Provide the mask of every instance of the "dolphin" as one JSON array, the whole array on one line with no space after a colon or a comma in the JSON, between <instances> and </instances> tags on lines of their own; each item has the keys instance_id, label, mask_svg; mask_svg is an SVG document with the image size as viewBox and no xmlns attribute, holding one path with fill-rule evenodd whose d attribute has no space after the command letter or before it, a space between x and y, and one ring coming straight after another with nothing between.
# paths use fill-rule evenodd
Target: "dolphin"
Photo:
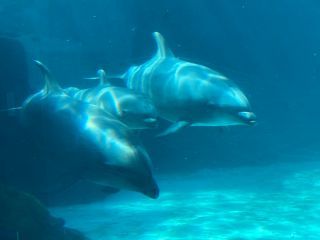
<instances>
[{"instance_id":1,"label":"dolphin","mask_svg":"<svg viewBox=\"0 0 320 240\"><path fill-rule=\"evenodd\" d=\"M97 72L98 77L90 78L89 79L99 79L99 85L93 88L80 90L73 87L65 89L65 92L69 95L78 100L90 103L98 106L118 119L132 129L145 129L154 128L158 125L156 108L150 99L129 89L121 87L113 86L109 82L103 69L99 69Z\"/></svg>"},{"instance_id":2,"label":"dolphin","mask_svg":"<svg viewBox=\"0 0 320 240\"><path fill-rule=\"evenodd\" d=\"M34 61L40 69L45 79L45 88L26 99L20 108L21 112L20 116L23 121L23 125L29 128L33 138L38 138L40 147L45 149L54 158L61 163L61 167L50 168L48 172L52 171L64 169L67 176L77 179L86 180L103 186L107 186L139 192L152 198L157 198L159 194L159 188L153 176L150 158L146 151L139 142L133 135L128 127L112 116L95 105L77 100L69 96L59 85L51 75L47 67L39 61ZM55 166L55 162L50 165Z\"/></svg>"},{"instance_id":3,"label":"dolphin","mask_svg":"<svg viewBox=\"0 0 320 240\"><path fill-rule=\"evenodd\" d=\"M228 78L216 71L202 65L190 62L184 61L174 56L172 52L167 46L164 39L160 33L154 31L153 36L157 45L157 52L150 60L138 66L132 66L125 74L115 77L124 79L128 88L145 95L151 99L156 107L160 117L173 123L169 128L158 136L163 136L175 132L187 126L218 126L241 125L254 125L256 121L256 116L252 111L248 100L242 91Z\"/></svg>"}]
</instances>

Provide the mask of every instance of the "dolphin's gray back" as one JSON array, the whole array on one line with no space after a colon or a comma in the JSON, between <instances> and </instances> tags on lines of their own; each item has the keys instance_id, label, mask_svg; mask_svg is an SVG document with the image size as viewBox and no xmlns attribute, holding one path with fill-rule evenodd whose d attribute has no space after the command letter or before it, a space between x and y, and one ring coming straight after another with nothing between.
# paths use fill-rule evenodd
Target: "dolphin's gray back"
<instances>
[{"instance_id":1,"label":"dolphin's gray back","mask_svg":"<svg viewBox=\"0 0 320 240\"><path fill-rule=\"evenodd\" d=\"M117 87L113 87L109 85L102 85L93 88L85 89L74 89L73 87L65 89L68 95L80 101L95 105L101 108L112 115L116 117L120 114L120 111L119 107L120 107L119 101L121 101L121 92Z\"/></svg>"},{"instance_id":2,"label":"dolphin's gray back","mask_svg":"<svg viewBox=\"0 0 320 240\"><path fill-rule=\"evenodd\" d=\"M153 98L162 97L164 91L169 90L170 86L167 86L173 81L172 77L176 71L177 66L180 62L175 58L161 58L159 59L155 57L149 61L144 64L139 66L135 66L130 68L126 75L126 79L127 87L137 92L145 95L153 99Z\"/></svg>"},{"instance_id":3,"label":"dolphin's gray back","mask_svg":"<svg viewBox=\"0 0 320 240\"><path fill-rule=\"evenodd\" d=\"M157 115L156 110L152 101L148 98L130 89L123 87L112 86L107 84L103 84L93 88L81 90L73 88L67 88L66 90L69 95L76 99L80 101L86 102L97 106L121 121L125 124L132 129L141 129L153 127L152 122L149 123L144 120L146 119L156 119Z\"/></svg>"},{"instance_id":4,"label":"dolphin's gray back","mask_svg":"<svg viewBox=\"0 0 320 240\"><path fill-rule=\"evenodd\" d=\"M128 89L124 88L107 85L102 85L97 87L75 91L71 88L67 90L72 97L80 101L86 102L97 106L101 108L115 117L119 117L121 114L121 108L122 104L128 97L135 98L134 94Z\"/></svg>"}]
</instances>

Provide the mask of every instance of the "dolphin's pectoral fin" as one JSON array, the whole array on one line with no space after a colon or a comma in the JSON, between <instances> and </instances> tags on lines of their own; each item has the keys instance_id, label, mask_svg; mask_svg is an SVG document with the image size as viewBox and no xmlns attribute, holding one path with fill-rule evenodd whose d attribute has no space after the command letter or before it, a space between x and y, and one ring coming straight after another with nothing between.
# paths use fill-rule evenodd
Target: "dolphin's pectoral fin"
<instances>
[{"instance_id":1,"label":"dolphin's pectoral fin","mask_svg":"<svg viewBox=\"0 0 320 240\"><path fill-rule=\"evenodd\" d=\"M0 112L0 117L2 121L2 118L8 118L6 117L15 118L19 115L19 111L22 110L22 107L18 107L14 108L6 109L1 109Z\"/></svg>"},{"instance_id":2,"label":"dolphin's pectoral fin","mask_svg":"<svg viewBox=\"0 0 320 240\"><path fill-rule=\"evenodd\" d=\"M166 136L170 134L174 133L188 126L190 126L190 123L185 121L181 121L174 123L168 128L163 132L157 135L157 137L161 137Z\"/></svg>"},{"instance_id":3,"label":"dolphin's pectoral fin","mask_svg":"<svg viewBox=\"0 0 320 240\"><path fill-rule=\"evenodd\" d=\"M89 80L100 80L99 77L86 77L82 79Z\"/></svg>"},{"instance_id":4,"label":"dolphin's pectoral fin","mask_svg":"<svg viewBox=\"0 0 320 240\"><path fill-rule=\"evenodd\" d=\"M126 77L126 73L122 73L124 74L112 75L110 75L106 76L107 81L109 82L109 80L124 80Z\"/></svg>"},{"instance_id":5,"label":"dolphin's pectoral fin","mask_svg":"<svg viewBox=\"0 0 320 240\"><path fill-rule=\"evenodd\" d=\"M4 109L0 109L0 113L4 113L13 114L20 111L21 109L22 111L22 107L13 107L15 108Z\"/></svg>"},{"instance_id":6,"label":"dolphin's pectoral fin","mask_svg":"<svg viewBox=\"0 0 320 240\"><path fill-rule=\"evenodd\" d=\"M99 86L104 85L111 85L108 80L109 79L108 77L105 81L103 78L103 80L99 77L86 77L82 79L89 80L99 80Z\"/></svg>"},{"instance_id":7,"label":"dolphin's pectoral fin","mask_svg":"<svg viewBox=\"0 0 320 240\"><path fill-rule=\"evenodd\" d=\"M50 195L55 195L67 192L83 180L81 178L74 175L66 172L66 173L59 175L58 178L53 180L54 184L50 186L49 184L46 188L46 190L41 191L40 194L45 196L45 195L49 194Z\"/></svg>"},{"instance_id":8,"label":"dolphin's pectoral fin","mask_svg":"<svg viewBox=\"0 0 320 240\"><path fill-rule=\"evenodd\" d=\"M156 52L157 57L162 58L170 57L174 57L174 55L168 46L166 45L165 40L162 35L158 32L154 32L153 35L154 38L156 42L157 46L157 54Z\"/></svg>"}]
</instances>

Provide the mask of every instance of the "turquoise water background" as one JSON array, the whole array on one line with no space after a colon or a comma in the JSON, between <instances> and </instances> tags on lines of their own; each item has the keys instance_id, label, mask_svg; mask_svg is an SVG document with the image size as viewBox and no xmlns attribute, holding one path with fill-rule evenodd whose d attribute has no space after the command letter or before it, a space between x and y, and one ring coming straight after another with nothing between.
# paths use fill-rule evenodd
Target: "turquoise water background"
<instances>
[{"instance_id":1,"label":"turquoise water background","mask_svg":"<svg viewBox=\"0 0 320 240\"><path fill-rule=\"evenodd\" d=\"M155 30L161 32L165 37L172 51L180 58L206 65L226 75L238 85L248 97L257 116L258 125L251 127L210 128L189 128L165 138L156 138L157 130L144 131L138 134L152 159L155 176L159 182L161 192L159 200L151 200L139 194L124 191L109 196L99 195L95 201L79 204L79 200L66 206L48 206L53 215L65 218L67 226L81 230L94 240L115 239L147 239L168 240L181 239L248 240L299 239L320 240L320 157L319 124L320 120L319 103L320 75L320 3L315 0L240 0L236 1L216 0L18 0L2 0L0 4L0 109L20 105L22 100L42 87L43 81L31 60L38 59L47 64L63 87L75 86L88 88L93 84L82 78L94 75L98 68L104 68L109 73L121 73L134 64L140 64L149 59L155 51L155 45L151 35ZM36 189L36 183L48 173L55 174L45 165L30 164L30 160L40 157L30 151L32 143L26 142L20 131L10 120L8 124L0 125L0 179L7 179L14 187L26 186ZM72 198L82 200L83 196L75 194ZM161 128L167 127L169 123L162 121ZM124 86L122 82L113 82L114 85ZM43 198L47 204L53 199ZM87 193L90 198L94 190Z\"/></svg>"},{"instance_id":2,"label":"turquoise water background","mask_svg":"<svg viewBox=\"0 0 320 240\"><path fill-rule=\"evenodd\" d=\"M93 239L101 240L110 239L157 239L161 240L204 239L220 240L303 239L317 240L320 236L319 216L320 208L319 199L320 173L318 160L319 153L309 153L304 157L305 163L286 164L276 163L266 167L245 167L227 170L205 170L189 175L159 176L159 183L163 192L157 201L150 200L133 193L120 193L105 200L93 203L52 209L53 214L65 218L68 226L81 230ZM283 156L295 160L293 156Z\"/></svg>"}]
</instances>

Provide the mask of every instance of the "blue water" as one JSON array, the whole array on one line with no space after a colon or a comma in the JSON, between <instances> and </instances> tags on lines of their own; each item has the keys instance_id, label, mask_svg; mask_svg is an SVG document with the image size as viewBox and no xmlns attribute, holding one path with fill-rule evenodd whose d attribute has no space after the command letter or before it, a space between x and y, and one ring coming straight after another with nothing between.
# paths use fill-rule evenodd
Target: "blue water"
<instances>
[{"instance_id":1,"label":"blue water","mask_svg":"<svg viewBox=\"0 0 320 240\"><path fill-rule=\"evenodd\" d=\"M83 194L73 193L66 206L48 203L63 201L65 190L58 193L60 201L42 195L36 196L47 205L53 215L65 219L67 226L80 230L93 240L106 239L226 239L234 240L255 239L320 239L319 210L319 124L320 34L318 27L320 16L320 2L312 0L240 0L236 1L214 0L68 0L1 0L0 8L0 109L19 106L26 97L42 88L43 81L31 59L39 59L48 65L63 87L76 86L80 88L93 86L83 77L92 77L98 68L105 68L107 73L116 74L124 72L130 66L143 63L155 53L155 45L151 35L155 30L162 33L176 56L211 67L232 79L246 94L258 119L258 124L253 127L236 126L227 128L189 128L164 138L156 138L157 130L142 131L139 136L152 159L155 175L161 191L159 200L151 200L139 194L125 191L106 196L91 189L83 202ZM42 186L42 180L55 169L35 160L42 157L34 151L33 142L25 139L19 127L10 118L2 121L0 129L0 180L14 187L25 189L33 193ZM160 125L162 130L169 125L165 120Z\"/></svg>"},{"instance_id":2,"label":"blue water","mask_svg":"<svg viewBox=\"0 0 320 240\"><path fill-rule=\"evenodd\" d=\"M319 213L320 209L318 188L320 184L318 154L315 156L307 156L305 164L274 164L267 167L245 167L229 170L207 170L187 175L159 176L159 183L162 189L162 195L156 202L134 194L122 193L111 197L105 200L89 204L72 206L52 209L54 215L64 217L67 221L68 226L81 230L93 239L103 240L108 239L217 239L304 239L319 239Z\"/></svg>"}]
</instances>

